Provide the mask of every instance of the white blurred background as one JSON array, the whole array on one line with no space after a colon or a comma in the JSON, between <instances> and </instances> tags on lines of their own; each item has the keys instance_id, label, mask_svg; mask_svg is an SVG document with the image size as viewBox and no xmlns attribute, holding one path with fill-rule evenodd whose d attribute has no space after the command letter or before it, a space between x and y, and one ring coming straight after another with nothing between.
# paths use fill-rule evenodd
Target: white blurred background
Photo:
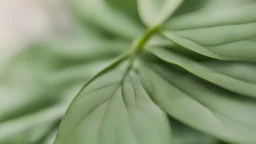
<instances>
[{"instance_id":1,"label":"white blurred background","mask_svg":"<svg viewBox=\"0 0 256 144\"><path fill-rule=\"evenodd\" d=\"M0 0L0 68L13 56L23 48L29 43L33 41L36 41L46 36L60 34L64 33L69 30L70 25L70 21L67 8L64 0Z\"/></svg>"}]
</instances>

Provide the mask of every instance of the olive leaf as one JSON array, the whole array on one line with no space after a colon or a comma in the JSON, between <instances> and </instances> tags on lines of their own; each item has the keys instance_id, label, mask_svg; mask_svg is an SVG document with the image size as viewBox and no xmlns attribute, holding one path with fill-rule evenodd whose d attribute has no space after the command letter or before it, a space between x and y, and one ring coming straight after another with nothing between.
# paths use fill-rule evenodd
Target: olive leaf
<instances>
[{"instance_id":1,"label":"olive leaf","mask_svg":"<svg viewBox=\"0 0 256 144\"><path fill-rule=\"evenodd\" d=\"M111 70L100 75L86 85L75 98L69 108L60 126L59 132L55 141L54 144L66 144L70 143L79 144L83 143L98 144L153 144L158 143L165 144L169 144L171 135L170 130L166 116L151 100L143 88L139 78L134 71L126 71L126 68L122 68L118 67Z\"/></svg>"}]
</instances>

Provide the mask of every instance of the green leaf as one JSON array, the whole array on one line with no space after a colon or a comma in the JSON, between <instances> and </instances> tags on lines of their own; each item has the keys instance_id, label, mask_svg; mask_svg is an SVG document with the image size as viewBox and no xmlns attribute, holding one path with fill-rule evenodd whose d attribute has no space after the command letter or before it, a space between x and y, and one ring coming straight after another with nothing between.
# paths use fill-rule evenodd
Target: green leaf
<instances>
[{"instance_id":1,"label":"green leaf","mask_svg":"<svg viewBox=\"0 0 256 144\"><path fill-rule=\"evenodd\" d=\"M102 28L110 33L117 35L130 40L137 36L142 32L143 32L143 28L141 24L132 17L130 16L134 14L130 14L132 8L135 12L136 10L136 5L133 4L137 4L132 1L132 0L122 3L118 2L124 7L127 7L127 9L122 9L122 10L115 8L116 1L112 0L72 0L70 3L78 15L88 23L92 24L99 27L100 28Z\"/></svg>"},{"instance_id":2,"label":"green leaf","mask_svg":"<svg viewBox=\"0 0 256 144\"><path fill-rule=\"evenodd\" d=\"M173 118L187 125L200 131L226 141L234 143L252 144L256 142L255 134L256 136L256 103L255 99L252 99L238 95L229 91L217 87L199 79L186 72L176 70L172 67L168 68L152 63L140 67L140 72L142 77L143 85L150 94L154 102L160 106L164 110Z\"/></svg>"},{"instance_id":3,"label":"green leaf","mask_svg":"<svg viewBox=\"0 0 256 144\"><path fill-rule=\"evenodd\" d=\"M256 49L255 50L256 44L255 38L256 36L256 15L252 14L256 12L256 0L199 0L192 1L186 0L180 7L173 16L172 19L168 20L163 29L163 33L167 38L180 45L186 48L206 56L217 59L231 59L249 61L255 61Z\"/></svg>"},{"instance_id":4,"label":"green leaf","mask_svg":"<svg viewBox=\"0 0 256 144\"><path fill-rule=\"evenodd\" d=\"M63 67L67 67L81 64L85 64L90 63L94 61L108 59L112 58L120 54L125 51L129 47L129 43L123 41L99 39L95 40L87 39L80 37L76 38L72 37L73 38L58 38L47 40L35 45L31 48L26 51L26 56L24 56L27 61L36 61L39 66L40 63L40 67L45 66L49 68L59 69ZM108 51L105 50L108 49Z\"/></svg>"},{"instance_id":5,"label":"green leaf","mask_svg":"<svg viewBox=\"0 0 256 144\"><path fill-rule=\"evenodd\" d=\"M68 97L73 98L69 91L78 90L73 87L81 87L83 83L109 63L111 59L126 50L129 45L125 42L104 40L88 40L81 37L69 37L67 38L52 38L33 45L29 47L17 55L9 64L4 74L0 76L0 121L3 121L32 112L37 111L41 109L55 104L64 98ZM64 95L69 92L69 96Z\"/></svg>"},{"instance_id":6,"label":"green leaf","mask_svg":"<svg viewBox=\"0 0 256 144\"><path fill-rule=\"evenodd\" d=\"M32 143L33 141L37 141L37 138L43 135L48 132L47 129L54 123L62 118L65 112L65 110L67 106L67 104L60 104L62 105L58 105L51 107L47 108L41 111L15 119L5 122L0 124L0 143L11 144L20 144L21 142L26 143Z\"/></svg>"},{"instance_id":7,"label":"green leaf","mask_svg":"<svg viewBox=\"0 0 256 144\"><path fill-rule=\"evenodd\" d=\"M165 144L169 144L171 135L170 130L166 116L151 100L142 87L139 77L132 70L128 71L124 67L117 67L99 75L83 88L73 101L68 110L60 126L57 137L54 144L82 144L86 143L91 144L154 144L158 143Z\"/></svg>"},{"instance_id":8,"label":"green leaf","mask_svg":"<svg viewBox=\"0 0 256 144\"><path fill-rule=\"evenodd\" d=\"M218 143L215 138L228 142L246 144L256 144L256 80L255 76L256 36L256 0L129 0L125 1L115 0L71 0L70 4L79 24L74 26L71 36L60 40L53 39L52 41L37 45L32 49L27 49L15 58L6 71L0 78L0 143L9 144L40 144L44 143L65 144L166 144ZM59 121L67 107L65 104L70 102L74 95L74 91L83 87L70 105L62 121L55 141L56 120ZM183 127L172 121L172 130L166 117L166 113L175 119L191 128ZM96 73L98 73L82 87L81 83ZM77 34L82 34L83 38L77 39ZM112 59L119 55L119 57L111 63ZM192 129L195 129L205 134L200 134ZM124 53L129 48L130 50Z\"/></svg>"},{"instance_id":9,"label":"green leaf","mask_svg":"<svg viewBox=\"0 0 256 144\"><path fill-rule=\"evenodd\" d=\"M52 132L51 133L42 144L53 144L55 138L57 134L57 130Z\"/></svg>"},{"instance_id":10,"label":"green leaf","mask_svg":"<svg viewBox=\"0 0 256 144\"><path fill-rule=\"evenodd\" d=\"M145 47L163 47L170 46L174 46L176 45L172 42L164 38L163 36L159 35L155 35L153 36L152 36L150 40L149 39L148 43L145 44Z\"/></svg>"},{"instance_id":11,"label":"green leaf","mask_svg":"<svg viewBox=\"0 0 256 144\"><path fill-rule=\"evenodd\" d=\"M182 4L183 0L138 0L138 4L140 16L144 23L146 25L150 27L162 24L163 23L170 18L177 8Z\"/></svg>"},{"instance_id":12,"label":"green leaf","mask_svg":"<svg viewBox=\"0 0 256 144\"><path fill-rule=\"evenodd\" d=\"M171 40L172 42L176 43L176 44L188 49L189 50L208 57L221 60L234 60L234 59L226 57L224 57L215 53L210 50L205 48L202 46L200 46L200 45L189 40L175 35L171 32L164 32L163 34L166 38Z\"/></svg>"},{"instance_id":13,"label":"green leaf","mask_svg":"<svg viewBox=\"0 0 256 144\"><path fill-rule=\"evenodd\" d=\"M124 13L131 18L139 22L140 22L140 20L137 8L137 0L122 1L118 0L105 0L109 5L112 9L117 9L117 10L122 12Z\"/></svg>"},{"instance_id":14,"label":"green leaf","mask_svg":"<svg viewBox=\"0 0 256 144\"><path fill-rule=\"evenodd\" d=\"M249 71L243 70L247 73L243 73L243 71L238 71L240 72L239 76L247 77L246 79L242 79L236 76L231 74L231 75L217 71L201 64L200 63L186 57L165 49L161 48L152 48L151 51L153 53L158 57L164 61L165 61L171 64L179 66L192 74L207 81L223 88L239 94L247 96L256 98L256 81L248 81L249 78L254 76L255 71L255 65L247 65L250 66L247 70L253 70L248 72ZM247 74L249 73L252 75L244 75Z\"/></svg>"},{"instance_id":15,"label":"green leaf","mask_svg":"<svg viewBox=\"0 0 256 144\"><path fill-rule=\"evenodd\" d=\"M172 143L170 144L220 144L218 140L209 136L199 132L182 124L179 122L172 119L170 121L172 124Z\"/></svg>"}]
</instances>

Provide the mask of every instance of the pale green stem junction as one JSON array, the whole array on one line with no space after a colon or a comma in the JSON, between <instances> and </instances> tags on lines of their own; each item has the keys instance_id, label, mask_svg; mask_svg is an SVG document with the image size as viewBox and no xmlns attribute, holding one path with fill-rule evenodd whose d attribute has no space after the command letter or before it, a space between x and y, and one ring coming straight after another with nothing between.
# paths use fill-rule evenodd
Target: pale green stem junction
<instances>
[{"instance_id":1,"label":"pale green stem junction","mask_svg":"<svg viewBox=\"0 0 256 144\"><path fill-rule=\"evenodd\" d=\"M159 26L155 26L153 27L152 27L146 30L141 36L134 40L134 42L133 42L131 51L128 52L128 57L130 58L130 62L128 67L127 70L128 72L129 70L132 66L137 55L142 51L143 51L145 44L147 44L147 43L154 34L159 31Z\"/></svg>"},{"instance_id":2,"label":"pale green stem junction","mask_svg":"<svg viewBox=\"0 0 256 144\"><path fill-rule=\"evenodd\" d=\"M88 81L83 87L79 93L88 85L94 80L101 75L115 67L125 60L127 59L131 59L130 60L129 64L126 70L126 73L131 69L135 59L136 59L136 56L142 51L145 45L155 33L159 31L160 27L161 26L153 26L155 27L148 28L142 35L133 42L132 49L126 53L125 53L120 56L113 62L108 66L102 70Z\"/></svg>"},{"instance_id":3,"label":"pale green stem junction","mask_svg":"<svg viewBox=\"0 0 256 144\"><path fill-rule=\"evenodd\" d=\"M141 36L134 41L132 46L132 50L131 54L134 55L135 55L142 51L144 47L145 44L149 41L152 36L153 35L159 30L159 26L156 26L152 27L146 30L142 35L143 36Z\"/></svg>"}]
</instances>

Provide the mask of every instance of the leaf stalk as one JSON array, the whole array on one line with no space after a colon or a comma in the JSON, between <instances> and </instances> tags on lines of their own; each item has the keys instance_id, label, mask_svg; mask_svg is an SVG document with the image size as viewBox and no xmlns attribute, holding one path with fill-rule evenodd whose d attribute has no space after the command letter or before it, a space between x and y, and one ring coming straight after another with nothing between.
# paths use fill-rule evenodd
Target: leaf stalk
<instances>
[{"instance_id":1,"label":"leaf stalk","mask_svg":"<svg viewBox=\"0 0 256 144\"><path fill-rule=\"evenodd\" d=\"M159 30L159 26L155 26L153 27L152 27L146 30L141 36L136 39L135 40L133 43L133 48L131 54L132 55L136 55L142 51L144 47L144 46L150 39L151 37L152 39L152 35L153 35Z\"/></svg>"}]
</instances>

